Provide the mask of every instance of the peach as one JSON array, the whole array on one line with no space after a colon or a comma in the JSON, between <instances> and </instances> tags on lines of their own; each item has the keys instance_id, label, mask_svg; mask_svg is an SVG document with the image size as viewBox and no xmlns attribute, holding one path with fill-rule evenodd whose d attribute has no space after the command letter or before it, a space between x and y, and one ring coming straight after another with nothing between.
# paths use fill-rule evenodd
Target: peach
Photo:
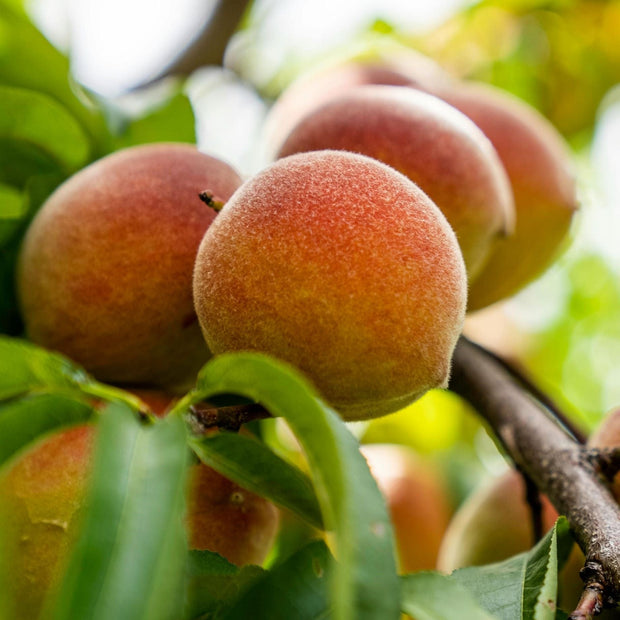
<instances>
[{"instance_id":1,"label":"peach","mask_svg":"<svg viewBox=\"0 0 620 620\"><path fill-rule=\"evenodd\" d=\"M265 123L263 139L270 158L277 151L292 128L306 115L326 103L346 93L352 88L363 85L376 84L419 87L430 91L440 87L446 87L451 79L437 63L420 53L408 48L391 47L371 50L338 60L331 60L301 75L288 86L276 100L271 109Z\"/></svg>"},{"instance_id":2,"label":"peach","mask_svg":"<svg viewBox=\"0 0 620 620\"><path fill-rule=\"evenodd\" d=\"M439 473L429 462L424 460L411 449L404 445L386 444L366 444L360 448L378 485L386 500L394 530L400 570L404 573L422 570L431 570L435 568L440 545L451 516L451 507L446 486Z\"/></svg>"},{"instance_id":3,"label":"peach","mask_svg":"<svg viewBox=\"0 0 620 620\"><path fill-rule=\"evenodd\" d=\"M450 524L440 548L437 569L448 573L460 567L482 565L501 561L530 549L534 543L531 509L526 500L524 480L517 470L511 470L472 494L459 509ZM560 603L564 608L573 607L577 603L583 586L578 573L585 561L582 552L575 546L560 575ZM546 496L541 495L543 532L549 531L559 515Z\"/></svg>"},{"instance_id":4,"label":"peach","mask_svg":"<svg viewBox=\"0 0 620 620\"><path fill-rule=\"evenodd\" d=\"M482 270L471 282L468 307L472 312L512 295L539 276L556 258L567 239L571 223L577 208L576 190L569 149L559 133L542 115L522 101L492 86L473 83L462 83L441 91L441 97L473 120L493 144L508 174L515 201L516 217L514 234L504 239L497 239Z\"/></svg>"},{"instance_id":5,"label":"peach","mask_svg":"<svg viewBox=\"0 0 620 620\"><path fill-rule=\"evenodd\" d=\"M208 231L199 247L194 276L195 306L207 344L214 353L244 350L261 351L288 362L306 374L323 396L347 419L363 419L392 412L416 399L432 387L446 384L452 352L462 327L466 296L466 274L455 234L435 204L407 178L376 160L343 151L322 151L283 158L249 180L231 198Z\"/></svg>"},{"instance_id":6,"label":"peach","mask_svg":"<svg viewBox=\"0 0 620 620\"><path fill-rule=\"evenodd\" d=\"M292 130L279 151L279 156L323 149L340 149L364 154L390 165L416 183L439 207L456 233L470 279L480 270L495 239L506 234L513 227L514 209L509 181L493 147L481 131L464 115L434 96L412 89L393 86L362 86L350 90L344 95L327 103L306 116Z\"/></svg>"},{"instance_id":7,"label":"peach","mask_svg":"<svg viewBox=\"0 0 620 620\"><path fill-rule=\"evenodd\" d=\"M620 408L616 408L607 413L606 415L592 434L588 441L588 445L593 448L600 449L620 448ZM614 478L612 486L612 491L616 499L620 504L620 471Z\"/></svg>"},{"instance_id":8,"label":"peach","mask_svg":"<svg viewBox=\"0 0 620 620\"><path fill-rule=\"evenodd\" d=\"M80 517L83 512L96 427L92 425L81 425L47 436L16 457L0 478L0 522L5 543L3 556L10 559L10 572L7 576L11 599L9 603L13 620L29 620L37 617L46 595L62 578L65 560L79 532ZM186 521L190 548L214 551L236 564L261 564L274 542L278 525L278 511L270 502L239 487L203 464L190 465Z\"/></svg>"},{"instance_id":9,"label":"peach","mask_svg":"<svg viewBox=\"0 0 620 620\"><path fill-rule=\"evenodd\" d=\"M101 159L71 177L51 195L31 224L21 250L17 279L20 304L28 336L39 345L62 352L81 364L102 381L172 387L188 385L209 356L194 313L191 287L193 267L198 244L217 213L199 198L200 191L208 190L220 201L226 201L242 181L227 164L183 144L155 144L129 148Z\"/></svg>"}]
</instances>

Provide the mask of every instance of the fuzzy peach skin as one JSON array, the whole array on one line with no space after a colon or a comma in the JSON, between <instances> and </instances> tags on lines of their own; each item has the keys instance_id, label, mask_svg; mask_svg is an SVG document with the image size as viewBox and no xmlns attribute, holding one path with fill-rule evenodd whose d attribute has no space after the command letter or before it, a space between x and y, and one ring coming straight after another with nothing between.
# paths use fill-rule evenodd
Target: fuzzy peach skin
<instances>
[{"instance_id":1,"label":"fuzzy peach skin","mask_svg":"<svg viewBox=\"0 0 620 620\"><path fill-rule=\"evenodd\" d=\"M394 530L400 571L404 573L435 569L440 546L451 517L451 504L445 483L436 469L407 446L391 444L366 444L360 448L367 461L373 476L386 500Z\"/></svg>"},{"instance_id":2,"label":"fuzzy peach skin","mask_svg":"<svg viewBox=\"0 0 620 620\"><path fill-rule=\"evenodd\" d=\"M516 293L546 270L555 259L567 240L570 227L577 208L576 188L569 148L552 124L533 108L510 94L488 85L473 83L461 83L441 92L441 97L473 120L489 139L495 148L509 176L515 201L516 217L514 234L504 239L497 239L482 270L471 283L468 306L471 311L482 308Z\"/></svg>"},{"instance_id":3,"label":"fuzzy peach skin","mask_svg":"<svg viewBox=\"0 0 620 620\"><path fill-rule=\"evenodd\" d=\"M306 115L331 100L339 97L358 85L376 84L417 87L432 92L435 88L446 87L452 78L433 60L412 49L398 47L398 49L380 49L338 60L333 60L320 65L301 75L288 86L275 101L268 114L263 133L263 140L268 156L271 160L293 127Z\"/></svg>"},{"instance_id":4,"label":"fuzzy peach skin","mask_svg":"<svg viewBox=\"0 0 620 620\"><path fill-rule=\"evenodd\" d=\"M37 344L65 353L103 381L171 387L188 385L209 356L194 313L192 297L192 273L197 247L217 212L202 202L197 194L207 189L224 202L241 183L241 179L229 165L202 153L189 144L156 144L129 148L110 155L83 169L60 186L42 207L27 232L20 254L17 279L19 298L28 336Z\"/></svg>"},{"instance_id":5,"label":"fuzzy peach skin","mask_svg":"<svg viewBox=\"0 0 620 620\"><path fill-rule=\"evenodd\" d=\"M17 456L0 476L0 524L6 544L3 551L11 569L8 578L11 620L30 620L37 618L46 595L62 578L66 561L72 545L79 534L79 522L84 510L84 502L91 465L96 429L94 425L80 425L45 437ZM239 487L203 464L190 465L187 497L186 524L190 548L214 551L236 564L261 564L275 540L279 519L278 511L270 502Z\"/></svg>"},{"instance_id":6,"label":"fuzzy peach skin","mask_svg":"<svg viewBox=\"0 0 620 620\"><path fill-rule=\"evenodd\" d=\"M200 244L194 275L194 294L196 309L205 338L213 353L246 350L261 351L291 363L305 373L329 402L347 419L363 419L395 411L447 380L453 348L461 331L466 300L466 277L462 257L453 231L435 204L407 178L385 165L364 156L339 151L322 151L283 158L246 182L226 204Z\"/></svg>"},{"instance_id":7,"label":"fuzzy peach skin","mask_svg":"<svg viewBox=\"0 0 620 620\"><path fill-rule=\"evenodd\" d=\"M394 86L369 85L350 89L348 93L325 104L303 118L289 134L277 155L286 156L294 153L325 149L339 149L364 154L390 165L416 183L439 207L456 233L470 279L480 270L495 239L511 231L514 223L514 207L509 181L496 153L488 139L467 117L436 97L413 89Z\"/></svg>"}]
</instances>

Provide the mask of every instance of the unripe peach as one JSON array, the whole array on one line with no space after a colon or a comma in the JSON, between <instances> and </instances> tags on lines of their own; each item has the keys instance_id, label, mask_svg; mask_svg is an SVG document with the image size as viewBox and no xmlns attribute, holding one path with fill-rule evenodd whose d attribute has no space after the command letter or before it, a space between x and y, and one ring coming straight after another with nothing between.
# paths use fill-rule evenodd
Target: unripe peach
<instances>
[{"instance_id":1,"label":"unripe peach","mask_svg":"<svg viewBox=\"0 0 620 620\"><path fill-rule=\"evenodd\" d=\"M322 151L283 158L245 183L228 202L206 234L199 249L194 276L194 293L197 313L208 345L214 353L244 350L261 351L291 363L307 375L322 394L346 419L363 419L394 411L447 380L452 352L461 329L466 298L466 276L457 240L441 212L423 192L400 173L370 158L340 151Z\"/></svg>"},{"instance_id":2,"label":"unripe peach","mask_svg":"<svg viewBox=\"0 0 620 620\"><path fill-rule=\"evenodd\" d=\"M527 501L524 479L518 471L511 470L472 494L456 513L449 526L440 549L437 568L448 573L460 567L482 565L501 561L530 549L535 544L531 508ZM563 607L573 607L577 602L583 587L578 573L585 560L579 548L575 546L560 575L560 601ZM558 517L557 512L546 496L541 495L543 534L552 527Z\"/></svg>"},{"instance_id":3,"label":"unripe peach","mask_svg":"<svg viewBox=\"0 0 620 620\"><path fill-rule=\"evenodd\" d=\"M480 565L500 561L531 548L535 542L532 526L532 516L530 507L526 500L524 481L520 473L515 470L511 470L473 493L458 510L450 525L443 542L439 556L438 569L448 572L464 566ZM543 530L547 531L555 522L558 514L545 496L541 496Z\"/></svg>"},{"instance_id":4,"label":"unripe peach","mask_svg":"<svg viewBox=\"0 0 620 620\"><path fill-rule=\"evenodd\" d=\"M446 487L437 470L421 458L411 449L403 445L387 444L366 444L360 448L378 485L386 500L394 530L400 571L404 573L422 570L431 570L435 568L440 545L451 516L451 508Z\"/></svg>"},{"instance_id":5,"label":"unripe peach","mask_svg":"<svg viewBox=\"0 0 620 620\"><path fill-rule=\"evenodd\" d=\"M279 156L323 149L339 149L364 154L388 164L415 182L439 207L456 233L470 279L480 269L495 238L512 230L514 211L511 189L505 171L488 139L467 117L436 97L413 89L394 86L361 86L320 107L304 117L288 136L279 152Z\"/></svg>"},{"instance_id":6,"label":"unripe peach","mask_svg":"<svg viewBox=\"0 0 620 620\"><path fill-rule=\"evenodd\" d=\"M325 63L300 76L285 89L272 106L266 121L263 139L270 158L276 153L291 130L302 118L322 105L345 94L351 89L358 86L376 84L418 87L431 92L438 87L446 88L451 79L441 67L431 59L411 49L390 47L389 49L378 49L336 61Z\"/></svg>"},{"instance_id":7,"label":"unripe peach","mask_svg":"<svg viewBox=\"0 0 620 620\"><path fill-rule=\"evenodd\" d=\"M472 83L461 83L443 91L440 96L472 119L491 141L508 173L515 201L516 217L514 234L504 239L497 239L482 270L471 283L468 310L476 310L514 294L541 274L556 258L567 238L572 219L577 207L575 180L572 172L569 149L558 132L541 114L520 100L494 87Z\"/></svg>"},{"instance_id":8,"label":"unripe peach","mask_svg":"<svg viewBox=\"0 0 620 620\"><path fill-rule=\"evenodd\" d=\"M6 576L10 597L9 604L13 620L30 620L37 617L47 593L57 586L63 575L66 560L78 534L91 465L96 426L80 425L44 438L22 453L11 463L0 478L0 526L3 532L4 558L9 561L10 571ZM235 564L262 563L274 541L278 524L278 511L270 502L239 487L203 464L190 465L188 484L186 520L190 548L216 551Z\"/></svg>"},{"instance_id":9,"label":"unripe peach","mask_svg":"<svg viewBox=\"0 0 620 620\"><path fill-rule=\"evenodd\" d=\"M196 150L192 145L158 144L130 148L105 157L77 173L56 190L40 210L27 233L19 261L18 286L22 312L29 337L39 345L62 352L78 362L102 381L174 387L189 384L209 356L194 314L191 285L193 265L200 240L217 213L201 201L199 193L208 189L219 200L225 202L242 181L228 165Z\"/></svg>"}]
</instances>

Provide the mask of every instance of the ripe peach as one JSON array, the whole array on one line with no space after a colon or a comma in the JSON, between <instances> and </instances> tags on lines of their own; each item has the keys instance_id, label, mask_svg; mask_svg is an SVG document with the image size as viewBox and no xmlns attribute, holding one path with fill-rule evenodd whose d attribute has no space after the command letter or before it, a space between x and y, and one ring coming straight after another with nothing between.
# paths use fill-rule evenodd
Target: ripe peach
<instances>
[{"instance_id":1,"label":"ripe peach","mask_svg":"<svg viewBox=\"0 0 620 620\"><path fill-rule=\"evenodd\" d=\"M327 62L300 76L285 89L272 106L266 121L263 138L269 158L273 157L291 130L302 118L322 105L344 94L356 86L375 84L418 87L432 92L435 88L446 87L451 79L437 63L420 53L408 48L399 47L373 50L342 59Z\"/></svg>"},{"instance_id":2,"label":"ripe peach","mask_svg":"<svg viewBox=\"0 0 620 620\"><path fill-rule=\"evenodd\" d=\"M220 200L225 202L242 181L227 164L197 151L192 145L158 144L130 148L107 156L74 175L52 194L35 218L26 235L19 260L18 287L21 308L28 335L35 343L65 353L103 381L174 387L189 383L210 355L202 339L193 308L191 282L194 260L199 243L216 212L200 200L199 193L207 189Z\"/></svg>"},{"instance_id":3,"label":"ripe peach","mask_svg":"<svg viewBox=\"0 0 620 620\"><path fill-rule=\"evenodd\" d=\"M421 570L431 570L435 568L441 541L448 526L451 514L451 508L445 484L435 468L406 446L391 444L366 444L360 448L378 485L386 500L394 530L400 570L405 573Z\"/></svg>"},{"instance_id":4,"label":"ripe peach","mask_svg":"<svg viewBox=\"0 0 620 620\"><path fill-rule=\"evenodd\" d=\"M388 164L415 182L439 207L456 233L470 279L480 269L495 238L512 229L514 212L511 190L506 174L491 144L480 130L462 114L444 102L428 94L408 88L370 85L355 88L306 115L290 133L279 151L279 156L322 149L340 149L364 154Z\"/></svg>"},{"instance_id":5,"label":"ripe peach","mask_svg":"<svg viewBox=\"0 0 620 620\"><path fill-rule=\"evenodd\" d=\"M80 425L45 437L17 457L0 477L0 524L5 542L4 557L10 558L11 572L7 575L13 613L10 618L28 620L37 617L46 594L62 578L65 559L79 532L79 521L84 509L84 502L96 429L94 425ZM187 498L186 521L190 548L214 551L236 564L261 564L274 542L278 523L278 511L270 502L241 488L203 464L190 465Z\"/></svg>"},{"instance_id":6,"label":"ripe peach","mask_svg":"<svg viewBox=\"0 0 620 620\"><path fill-rule=\"evenodd\" d=\"M482 270L471 282L468 305L469 310L476 310L514 294L537 277L554 261L565 241L577 206L575 185L569 150L561 136L549 122L535 110L520 100L494 87L472 83L461 83L441 92L441 97L473 120L493 144L508 174L515 200L516 218L514 234L504 239L497 239Z\"/></svg>"},{"instance_id":7,"label":"ripe peach","mask_svg":"<svg viewBox=\"0 0 620 620\"><path fill-rule=\"evenodd\" d=\"M452 352L461 329L466 298L466 275L456 238L440 211L424 193L401 174L379 162L360 155L338 151L322 151L283 158L245 183L225 206L205 236L199 248L194 275L194 292L197 314L208 345L214 353L243 350L261 351L294 364L312 380L320 392L346 419L363 419L394 411L414 400L432 387L446 383Z\"/></svg>"}]
</instances>

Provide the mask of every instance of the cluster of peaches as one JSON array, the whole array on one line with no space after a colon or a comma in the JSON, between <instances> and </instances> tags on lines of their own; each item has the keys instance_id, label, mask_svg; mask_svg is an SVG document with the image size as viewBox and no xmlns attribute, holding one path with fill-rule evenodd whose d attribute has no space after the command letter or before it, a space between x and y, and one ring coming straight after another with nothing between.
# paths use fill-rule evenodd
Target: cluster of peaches
<instances>
[{"instance_id":1,"label":"cluster of peaches","mask_svg":"<svg viewBox=\"0 0 620 620\"><path fill-rule=\"evenodd\" d=\"M244 182L229 165L188 145L159 144L134 147L111 154L74 175L51 195L31 224L22 246L17 277L20 303L28 338L41 346L64 353L102 381L131 389L149 388L153 412L163 412L174 395L188 388L210 355L239 350L262 351L299 368L345 420L367 419L397 411L448 379L452 354L467 311L477 310L515 293L548 267L565 241L577 205L567 146L551 125L532 108L495 88L453 80L432 62L412 52L385 57L357 58L316 71L293 84L274 105L266 125L264 148L276 161ZM16 595L30 606L23 617L34 617L47 584L57 579L81 506L94 427L79 427L48 438L21 456L0 480L0 495L6 522L14 533ZM276 536L278 513L268 502L237 487L203 465L194 466L187 516L190 547L216 551L238 564L263 561ZM368 448L368 459L395 463L375 467L389 478L407 481L383 488L392 507L405 497L405 508L392 508L403 570L434 568L447 517L441 494L417 472L416 460L398 450L382 456L378 448ZM459 535L454 533L442 568L488 559L478 550L457 552Z\"/></svg>"}]
</instances>

